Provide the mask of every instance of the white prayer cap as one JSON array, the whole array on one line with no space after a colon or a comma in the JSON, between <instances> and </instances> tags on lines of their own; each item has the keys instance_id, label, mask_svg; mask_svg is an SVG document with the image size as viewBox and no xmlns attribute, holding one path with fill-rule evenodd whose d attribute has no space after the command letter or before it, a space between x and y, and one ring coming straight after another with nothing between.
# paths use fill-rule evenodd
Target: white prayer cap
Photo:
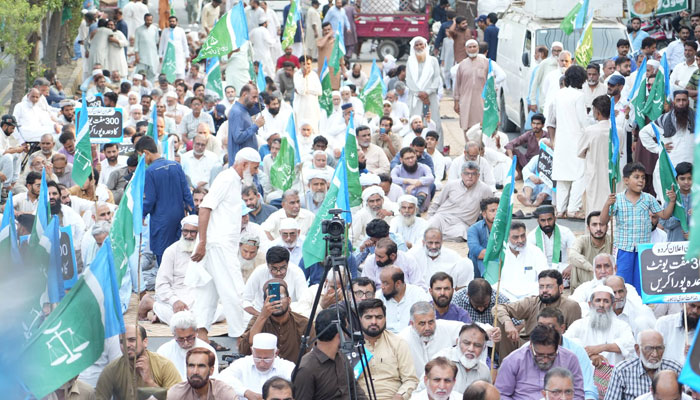
<instances>
[{"instance_id":1,"label":"white prayer cap","mask_svg":"<svg viewBox=\"0 0 700 400\"><path fill-rule=\"evenodd\" d=\"M196 215L192 214L185 217L181 220L181 227L184 227L185 224L196 226L198 226L198 222L199 218L198 215Z\"/></svg>"},{"instance_id":2,"label":"white prayer cap","mask_svg":"<svg viewBox=\"0 0 700 400\"><path fill-rule=\"evenodd\" d=\"M421 120L422 122L422 117L419 115L414 115L410 117L409 121L409 125L413 123L416 120Z\"/></svg>"},{"instance_id":3,"label":"white prayer cap","mask_svg":"<svg viewBox=\"0 0 700 400\"><path fill-rule=\"evenodd\" d=\"M135 73L133 76L133 79L142 80L144 79L143 75L139 73Z\"/></svg>"},{"instance_id":4,"label":"white prayer cap","mask_svg":"<svg viewBox=\"0 0 700 400\"><path fill-rule=\"evenodd\" d=\"M103 75L103 73L101 69L96 69L92 71L92 76L94 77L98 75Z\"/></svg>"},{"instance_id":5,"label":"white prayer cap","mask_svg":"<svg viewBox=\"0 0 700 400\"><path fill-rule=\"evenodd\" d=\"M267 22L268 22L268 20L266 16L264 15L258 18L259 25L261 25Z\"/></svg>"},{"instance_id":6,"label":"white prayer cap","mask_svg":"<svg viewBox=\"0 0 700 400\"><path fill-rule=\"evenodd\" d=\"M416 206L418 205L418 201L416 197L412 195L407 195L407 194L399 197L398 200L399 205L404 202L410 203Z\"/></svg>"},{"instance_id":7,"label":"white prayer cap","mask_svg":"<svg viewBox=\"0 0 700 400\"><path fill-rule=\"evenodd\" d=\"M340 96L340 91L336 90L335 90L331 92L332 96Z\"/></svg>"},{"instance_id":8,"label":"white prayer cap","mask_svg":"<svg viewBox=\"0 0 700 400\"><path fill-rule=\"evenodd\" d=\"M328 183L329 181L330 183L330 176L324 170L314 169L310 169L308 174L306 176L307 182L305 183L309 184L313 179L322 179Z\"/></svg>"},{"instance_id":9,"label":"white prayer cap","mask_svg":"<svg viewBox=\"0 0 700 400\"><path fill-rule=\"evenodd\" d=\"M172 91L167 91L164 96L166 98L172 98L176 99L178 98L176 93Z\"/></svg>"},{"instance_id":10,"label":"white prayer cap","mask_svg":"<svg viewBox=\"0 0 700 400\"><path fill-rule=\"evenodd\" d=\"M647 66L650 66L654 68L654 70L658 70L660 66L660 65L659 61L652 59L648 59L647 62Z\"/></svg>"},{"instance_id":11,"label":"white prayer cap","mask_svg":"<svg viewBox=\"0 0 700 400\"><path fill-rule=\"evenodd\" d=\"M314 150L312 153L312 157L315 157L317 155L325 155L327 156L326 152L322 150Z\"/></svg>"},{"instance_id":12,"label":"white prayer cap","mask_svg":"<svg viewBox=\"0 0 700 400\"><path fill-rule=\"evenodd\" d=\"M564 49L564 47L562 43L558 41L554 41L551 45L550 49L556 47L560 47L558 48Z\"/></svg>"},{"instance_id":13,"label":"white prayer cap","mask_svg":"<svg viewBox=\"0 0 700 400\"><path fill-rule=\"evenodd\" d=\"M257 163L261 163L261 158L259 152L254 149L250 147L244 147L238 151L235 157L234 162L240 162L245 161Z\"/></svg>"},{"instance_id":14,"label":"white prayer cap","mask_svg":"<svg viewBox=\"0 0 700 400\"><path fill-rule=\"evenodd\" d=\"M266 129L263 134L262 136L265 141L266 141L275 134L279 134L278 133L271 129Z\"/></svg>"},{"instance_id":15,"label":"white prayer cap","mask_svg":"<svg viewBox=\"0 0 700 400\"><path fill-rule=\"evenodd\" d=\"M260 350L277 350L277 338L275 335L268 333L258 333L253 337L253 341L252 348Z\"/></svg>"},{"instance_id":16,"label":"white prayer cap","mask_svg":"<svg viewBox=\"0 0 700 400\"><path fill-rule=\"evenodd\" d=\"M296 220L292 218L285 218L280 221L279 231L284 230L298 230L299 226Z\"/></svg>"},{"instance_id":17,"label":"white prayer cap","mask_svg":"<svg viewBox=\"0 0 700 400\"><path fill-rule=\"evenodd\" d=\"M382 188L378 186L371 186L363 190L362 195L362 199L364 204L372 195L378 194L383 197L384 197L384 192Z\"/></svg>"},{"instance_id":18,"label":"white prayer cap","mask_svg":"<svg viewBox=\"0 0 700 400\"><path fill-rule=\"evenodd\" d=\"M299 128L300 128L307 125L311 126L313 131L313 126L310 121L311 120L305 119L301 119L299 123Z\"/></svg>"},{"instance_id":19,"label":"white prayer cap","mask_svg":"<svg viewBox=\"0 0 700 400\"><path fill-rule=\"evenodd\" d=\"M345 85L340 88L339 93L346 92L352 92L351 88L350 87Z\"/></svg>"},{"instance_id":20,"label":"white prayer cap","mask_svg":"<svg viewBox=\"0 0 700 400\"><path fill-rule=\"evenodd\" d=\"M389 54L388 54L384 56L384 61L387 62L395 62L396 60L396 59L393 55Z\"/></svg>"},{"instance_id":21,"label":"white prayer cap","mask_svg":"<svg viewBox=\"0 0 700 400\"><path fill-rule=\"evenodd\" d=\"M131 105L129 109L130 112L137 111L135 110L143 111L143 109L141 105L139 104L133 104L135 105Z\"/></svg>"},{"instance_id":22,"label":"white prayer cap","mask_svg":"<svg viewBox=\"0 0 700 400\"><path fill-rule=\"evenodd\" d=\"M465 46L466 47L467 47L471 44L477 45L478 47L478 43L477 41L473 39L470 39L466 41Z\"/></svg>"},{"instance_id":23,"label":"white prayer cap","mask_svg":"<svg viewBox=\"0 0 700 400\"><path fill-rule=\"evenodd\" d=\"M362 187L376 185L380 185L381 181L378 175L371 173L360 174L360 183Z\"/></svg>"},{"instance_id":24,"label":"white prayer cap","mask_svg":"<svg viewBox=\"0 0 700 400\"><path fill-rule=\"evenodd\" d=\"M609 286L602 284L600 284L590 290L589 301L591 297L592 298L593 294L600 292L609 293L614 299L614 294L613 290Z\"/></svg>"}]
</instances>

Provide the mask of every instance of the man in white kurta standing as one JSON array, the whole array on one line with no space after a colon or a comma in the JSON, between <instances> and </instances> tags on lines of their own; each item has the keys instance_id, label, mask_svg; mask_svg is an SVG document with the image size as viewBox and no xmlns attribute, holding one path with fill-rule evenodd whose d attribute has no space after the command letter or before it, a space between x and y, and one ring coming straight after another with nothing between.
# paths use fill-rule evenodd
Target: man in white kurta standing
<instances>
[{"instance_id":1,"label":"man in white kurta standing","mask_svg":"<svg viewBox=\"0 0 700 400\"><path fill-rule=\"evenodd\" d=\"M278 39L281 33L281 26L279 18L276 13L274 9L268 5L266 1L260 1L260 8L264 11L267 22L267 28L270 33L272 37ZM279 40L275 40L275 46L271 49L272 59L275 60L282 55L281 44Z\"/></svg>"},{"instance_id":2,"label":"man in white kurta standing","mask_svg":"<svg viewBox=\"0 0 700 400\"><path fill-rule=\"evenodd\" d=\"M178 21L177 17L173 15L168 18L169 27L163 30L160 40L159 49L159 53L160 61L162 62L167 49L168 41L172 39L175 48L176 68L176 77L184 79L185 75L185 67L190 58L189 49L187 42L186 34L182 28L178 26Z\"/></svg>"},{"instance_id":3,"label":"man in white kurta standing","mask_svg":"<svg viewBox=\"0 0 700 400\"><path fill-rule=\"evenodd\" d=\"M250 31L249 38L253 48L253 59L262 63L264 75L270 77L275 77L275 64L273 60L271 51L274 47L277 41L275 39L270 33L267 27L268 23L267 18L264 14L263 16L259 18L260 25L254 28Z\"/></svg>"},{"instance_id":4,"label":"man in white kurta standing","mask_svg":"<svg viewBox=\"0 0 700 400\"><path fill-rule=\"evenodd\" d=\"M315 41L320 37L322 29L322 23L319 11L320 4L318 0L311 0L311 6L307 9L305 24L306 22L304 43L306 54L312 58L318 58L318 47ZM323 65L323 59L318 61Z\"/></svg>"},{"instance_id":5,"label":"man in white kurta standing","mask_svg":"<svg viewBox=\"0 0 700 400\"><path fill-rule=\"evenodd\" d=\"M127 25L129 37L133 37L137 28L142 25L144 20L144 16L149 12L148 6L144 4L142 0L133 0L127 4L123 8L123 18Z\"/></svg>"},{"instance_id":6,"label":"man in white kurta standing","mask_svg":"<svg viewBox=\"0 0 700 400\"><path fill-rule=\"evenodd\" d=\"M422 37L416 37L410 41L411 49L407 64L406 84L411 94L409 97L409 103L410 115L420 115L425 119L429 111L432 119L436 123L438 133L441 133L441 125L439 107L438 93L441 83L440 67L437 59L429 54L427 46L427 41Z\"/></svg>"},{"instance_id":7,"label":"man in white kurta standing","mask_svg":"<svg viewBox=\"0 0 700 400\"><path fill-rule=\"evenodd\" d=\"M230 337L238 338L246 328L241 300L244 289L244 281L241 273L240 266L237 262L243 203L241 196L231 194L241 193L241 184L248 186L253 184L253 176L257 173L261 159L259 153L251 148L244 148L237 152L232 167L224 170L216 177L199 208L199 242L192 256L193 263L190 267L186 281L196 281L195 296L194 312L198 319L198 336L208 342L208 334L218 302L221 301L228 326L228 333Z\"/></svg>"},{"instance_id":8,"label":"man in white kurta standing","mask_svg":"<svg viewBox=\"0 0 700 400\"><path fill-rule=\"evenodd\" d=\"M578 145L579 139L588 123L582 86L587 81L587 75L583 67L574 65L565 70L565 87L557 91L554 101L550 103L549 117L546 124L550 137L554 145L554 154L552 170L552 179L557 181L556 209L558 218L568 218L584 219L585 215L582 211L582 196L585 188L583 179L584 165L584 160L578 157Z\"/></svg>"},{"instance_id":9,"label":"man in white kurta standing","mask_svg":"<svg viewBox=\"0 0 700 400\"><path fill-rule=\"evenodd\" d=\"M299 60L302 67L293 75L295 94L293 106L297 124L301 121L306 120L312 127L314 132L319 132L319 123L321 115L318 98L322 93L322 86L318 74L312 68L312 59L308 56L302 56Z\"/></svg>"},{"instance_id":10,"label":"man in white kurta standing","mask_svg":"<svg viewBox=\"0 0 700 400\"><path fill-rule=\"evenodd\" d=\"M138 27L133 35L134 39L134 49L136 66L135 67L135 72L141 73L150 81L154 81L157 75L159 64L158 47L159 33L158 29L153 23L153 16L150 14L145 14L143 21L145 23Z\"/></svg>"},{"instance_id":11,"label":"man in white kurta standing","mask_svg":"<svg viewBox=\"0 0 700 400\"><path fill-rule=\"evenodd\" d=\"M480 123L483 117L483 99L481 95L487 78L489 60L482 57L478 57L478 52L479 48L476 40L470 39L465 44L467 51L467 57L458 64L457 71L453 87L454 109L460 116L460 127L465 132L474 125Z\"/></svg>"}]
</instances>

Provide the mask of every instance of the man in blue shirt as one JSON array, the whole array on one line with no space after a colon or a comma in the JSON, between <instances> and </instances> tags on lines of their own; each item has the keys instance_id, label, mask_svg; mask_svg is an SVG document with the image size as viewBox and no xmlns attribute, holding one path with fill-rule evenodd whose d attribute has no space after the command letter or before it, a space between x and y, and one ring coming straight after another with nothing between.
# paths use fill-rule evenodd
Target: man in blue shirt
<instances>
[{"instance_id":1,"label":"man in blue shirt","mask_svg":"<svg viewBox=\"0 0 700 400\"><path fill-rule=\"evenodd\" d=\"M454 287L453 278L448 274L444 272L436 272L430 279L430 285L429 292L433 300L433 304L435 309L435 315L436 319L442 319L462 322L466 324L472 323L470 316L464 309L451 302L454 292Z\"/></svg>"},{"instance_id":2,"label":"man in blue shirt","mask_svg":"<svg viewBox=\"0 0 700 400\"><path fill-rule=\"evenodd\" d=\"M152 137L143 135L135 145L136 152L145 156L145 160L148 167L145 172L144 196L143 205L143 217L150 215L150 233L151 249L160 265L164 250L181 237L181 227L180 222L185 215L185 211L190 212L194 210L193 199L184 173L179 163L162 158Z\"/></svg>"},{"instance_id":3,"label":"man in blue shirt","mask_svg":"<svg viewBox=\"0 0 700 400\"><path fill-rule=\"evenodd\" d=\"M469 249L469 257L474 266L474 278L479 278L483 275L484 267L483 260L485 253L491 228L498 208L499 199L495 197L489 197L481 200L480 205L482 218L474 224L468 228L467 235L467 241Z\"/></svg>"},{"instance_id":4,"label":"man in blue shirt","mask_svg":"<svg viewBox=\"0 0 700 400\"><path fill-rule=\"evenodd\" d=\"M335 6L330 8L326 14L325 13L323 23L330 22L332 26L334 33L340 30L344 30L350 32L350 23L348 19L347 15L343 7L342 0L335 0Z\"/></svg>"},{"instance_id":5,"label":"man in blue shirt","mask_svg":"<svg viewBox=\"0 0 700 400\"><path fill-rule=\"evenodd\" d=\"M638 17L634 17L630 19L630 27L632 31L629 34L630 39L632 39L632 51L635 52L641 50L642 46L642 40L650 36L646 31L641 30L641 19Z\"/></svg>"},{"instance_id":6,"label":"man in blue shirt","mask_svg":"<svg viewBox=\"0 0 700 400\"><path fill-rule=\"evenodd\" d=\"M489 13L487 20L487 26L484 30L484 40L488 45L488 50L487 57L493 61L496 61L498 42L498 38L499 28L495 25L498 20L497 13Z\"/></svg>"},{"instance_id":7,"label":"man in blue shirt","mask_svg":"<svg viewBox=\"0 0 700 400\"><path fill-rule=\"evenodd\" d=\"M264 125L265 121L262 116L258 116L254 123L248 110L258 104L258 90L256 86L252 84L245 84L240 91L240 97L231 107L228 117L229 124L228 129L228 154L229 166L232 166L236 155L241 148L248 147L258 150L258 145L256 136L258 129Z\"/></svg>"}]
</instances>

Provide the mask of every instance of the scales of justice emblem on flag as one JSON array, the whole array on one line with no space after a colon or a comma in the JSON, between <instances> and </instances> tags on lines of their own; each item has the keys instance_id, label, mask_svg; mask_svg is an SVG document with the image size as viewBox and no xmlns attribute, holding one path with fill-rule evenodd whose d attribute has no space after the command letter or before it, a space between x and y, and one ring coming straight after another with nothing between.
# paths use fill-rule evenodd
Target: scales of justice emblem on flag
<instances>
[{"instance_id":1,"label":"scales of justice emblem on flag","mask_svg":"<svg viewBox=\"0 0 700 400\"><path fill-rule=\"evenodd\" d=\"M54 367L66 363L68 366L82 357L82 351L86 349L90 343L79 335L73 332L71 328L60 330L63 321L59 321L55 327L44 330L42 334L52 336L46 341L46 345L50 354L51 361L50 365Z\"/></svg>"}]
</instances>

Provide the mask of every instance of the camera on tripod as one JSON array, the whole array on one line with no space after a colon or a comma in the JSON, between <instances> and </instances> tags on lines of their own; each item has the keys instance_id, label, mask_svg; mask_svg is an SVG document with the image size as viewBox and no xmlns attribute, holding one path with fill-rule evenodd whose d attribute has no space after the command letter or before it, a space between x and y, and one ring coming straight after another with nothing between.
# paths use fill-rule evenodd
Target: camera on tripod
<instances>
[{"instance_id":1,"label":"camera on tripod","mask_svg":"<svg viewBox=\"0 0 700 400\"><path fill-rule=\"evenodd\" d=\"M330 220L322 220L321 232L326 235L324 239L328 242L328 254L333 257L338 257L342 256L343 252L345 229L345 220L339 215L344 211L341 209L331 209L327 212L333 216Z\"/></svg>"}]
</instances>

